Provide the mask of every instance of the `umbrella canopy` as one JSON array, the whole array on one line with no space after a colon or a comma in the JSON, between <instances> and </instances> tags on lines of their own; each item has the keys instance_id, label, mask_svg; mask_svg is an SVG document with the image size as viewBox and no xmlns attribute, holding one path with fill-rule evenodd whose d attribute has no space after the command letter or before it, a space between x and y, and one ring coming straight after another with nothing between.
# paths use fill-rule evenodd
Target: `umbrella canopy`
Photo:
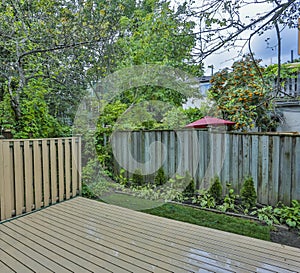
<instances>
[{"instance_id":1,"label":"umbrella canopy","mask_svg":"<svg viewBox=\"0 0 300 273\"><path fill-rule=\"evenodd\" d=\"M205 116L205 117L189 124L184 127L193 128L206 128L209 126L228 126L233 125L236 123L231 121L221 119L208 116Z\"/></svg>"}]
</instances>

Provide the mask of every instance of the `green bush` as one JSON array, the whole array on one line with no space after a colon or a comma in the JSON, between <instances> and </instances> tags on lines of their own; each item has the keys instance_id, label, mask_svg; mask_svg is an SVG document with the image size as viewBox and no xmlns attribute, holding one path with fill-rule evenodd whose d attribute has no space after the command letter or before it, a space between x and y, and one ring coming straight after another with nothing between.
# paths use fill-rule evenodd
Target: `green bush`
<instances>
[{"instance_id":1,"label":"green bush","mask_svg":"<svg viewBox=\"0 0 300 273\"><path fill-rule=\"evenodd\" d=\"M166 183L168 179L167 178L164 171L163 167L160 167L158 170L154 179L154 183L156 186L160 186Z\"/></svg>"},{"instance_id":2,"label":"green bush","mask_svg":"<svg viewBox=\"0 0 300 273\"><path fill-rule=\"evenodd\" d=\"M144 183L144 178L140 169L136 169L132 176L132 185L135 186L142 186Z\"/></svg>"},{"instance_id":3,"label":"green bush","mask_svg":"<svg viewBox=\"0 0 300 273\"><path fill-rule=\"evenodd\" d=\"M291 205L290 207L284 205L279 203L277 208L274 209L274 211L275 215L279 218L281 223L285 224L290 227L293 228L298 228L300 231L300 203L296 200L292 200Z\"/></svg>"},{"instance_id":4,"label":"green bush","mask_svg":"<svg viewBox=\"0 0 300 273\"><path fill-rule=\"evenodd\" d=\"M186 172L184 179L185 180L184 183L186 186L183 192L183 196L186 197L193 197L195 194L195 184L194 180L188 172Z\"/></svg>"},{"instance_id":5,"label":"green bush","mask_svg":"<svg viewBox=\"0 0 300 273\"><path fill-rule=\"evenodd\" d=\"M86 183L82 182L82 196L88 198L92 199L97 197L95 195L94 193L90 187Z\"/></svg>"},{"instance_id":6,"label":"green bush","mask_svg":"<svg viewBox=\"0 0 300 273\"><path fill-rule=\"evenodd\" d=\"M243 206L247 207L245 208L250 208L255 206L256 205L257 197L256 191L254 186L254 182L252 177L246 177L244 180L241 190L240 194Z\"/></svg>"},{"instance_id":7,"label":"green bush","mask_svg":"<svg viewBox=\"0 0 300 273\"><path fill-rule=\"evenodd\" d=\"M216 176L212 179L211 180L211 185L208 192L216 201L220 201L222 198L222 186L220 180L218 176Z\"/></svg>"}]
</instances>

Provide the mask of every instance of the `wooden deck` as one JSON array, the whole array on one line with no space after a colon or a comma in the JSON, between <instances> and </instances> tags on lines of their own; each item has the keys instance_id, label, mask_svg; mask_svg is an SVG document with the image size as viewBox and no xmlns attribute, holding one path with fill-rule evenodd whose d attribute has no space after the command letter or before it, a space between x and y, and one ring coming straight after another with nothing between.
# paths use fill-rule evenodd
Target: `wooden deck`
<instances>
[{"instance_id":1,"label":"wooden deck","mask_svg":"<svg viewBox=\"0 0 300 273\"><path fill-rule=\"evenodd\" d=\"M290 247L184 223L145 214L83 198L78 197L25 216L0 224L0 273L18 272L22 273L35 272L132 272L140 273L147 272L272 272L300 272L300 249Z\"/></svg>"}]
</instances>

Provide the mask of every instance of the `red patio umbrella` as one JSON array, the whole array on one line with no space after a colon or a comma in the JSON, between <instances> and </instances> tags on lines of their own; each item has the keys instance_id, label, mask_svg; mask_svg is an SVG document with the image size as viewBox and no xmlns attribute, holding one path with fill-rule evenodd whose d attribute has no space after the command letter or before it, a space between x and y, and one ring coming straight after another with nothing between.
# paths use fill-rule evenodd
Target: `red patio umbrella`
<instances>
[{"instance_id":1,"label":"red patio umbrella","mask_svg":"<svg viewBox=\"0 0 300 273\"><path fill-rule=\"evenodd\" d=\"M205 117L189 124L184 127L191 128L206 128L210 126L230 126L235 124L235 122L230 121L222 119L211 117L209 116L205 116Z\"/></svg>"}]
</instances>

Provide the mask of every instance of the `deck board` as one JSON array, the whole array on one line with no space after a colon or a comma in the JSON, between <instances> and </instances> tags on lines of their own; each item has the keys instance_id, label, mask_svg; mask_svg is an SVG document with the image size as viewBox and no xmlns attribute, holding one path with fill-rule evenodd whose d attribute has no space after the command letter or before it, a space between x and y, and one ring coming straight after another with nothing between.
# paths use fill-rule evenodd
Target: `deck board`
<instances>
[{"instance_id":1,"label":"deck board","mask_svg":"<svg viewBox=\"0 0 300 273\"><path fill-rule=\"evenodd\" d=\"M278 272L283 273L300 272L300 249L281 245L234 234L158 217L79 197L54 205L42 210L0 224L0 272L120 272L160 272Z\"/></svg>"}]
</instances>

